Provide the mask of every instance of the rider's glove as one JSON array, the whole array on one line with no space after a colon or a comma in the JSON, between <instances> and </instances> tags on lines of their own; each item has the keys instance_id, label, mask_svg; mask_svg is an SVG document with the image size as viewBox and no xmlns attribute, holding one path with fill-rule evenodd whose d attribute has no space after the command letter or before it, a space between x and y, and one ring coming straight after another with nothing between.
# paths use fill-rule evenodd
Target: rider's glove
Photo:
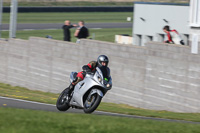
<instances>
[{"instance_id":1,"label":"rider's glove","mask_svg":"<svg viewBox=\"0 0 200 133\"><path fill-rule=\"evenodd\" d=\"M91 69L86 65L85 64L82 68L84 72L85 70L86 74L87 72L91 72Z\"/></svg>"}]
</instances>

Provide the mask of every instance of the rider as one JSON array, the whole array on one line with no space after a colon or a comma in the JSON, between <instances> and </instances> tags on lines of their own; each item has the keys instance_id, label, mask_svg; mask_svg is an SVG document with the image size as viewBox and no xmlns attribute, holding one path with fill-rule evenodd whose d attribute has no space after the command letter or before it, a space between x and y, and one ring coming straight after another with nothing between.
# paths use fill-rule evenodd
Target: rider
<instances>
[{"instance_id":1,"label":"rider","mask_svg":"<svg viewBox=\"0 0 200 133\"><path fill-rule=\"evenodd\" d=\"M85 78L87 72L94 72L96 71L96 67L102 67L102 66L107 68L109 61L108 57L105 55L100 55L97 59L97 61L92 61L82 67L83 71L79 72L76 77L76 78L72 83L70 86L70 89L73 89L76 84L81 81Z\"/></svg>"}]
</instances>

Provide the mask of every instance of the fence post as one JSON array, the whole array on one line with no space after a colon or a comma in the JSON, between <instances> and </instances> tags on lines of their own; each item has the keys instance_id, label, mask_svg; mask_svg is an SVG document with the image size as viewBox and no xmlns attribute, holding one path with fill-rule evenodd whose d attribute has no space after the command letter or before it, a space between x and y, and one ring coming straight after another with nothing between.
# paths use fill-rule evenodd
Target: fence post
<instances>
[{"instance_id":1,"label":"fence post","mask_svg":"<svg viewBox=\"0 0 200 133\"><path fill-rule=\"evenodd\" d=\"M3 10L3 0L0 0L0 39L1 37L2 26L2 22Z\"/></svg>"},{"instance_id":2,"label":"fence post","mask_svg":"<svg viewBox=\"0 0 200 133\"><path fill-rule=\"evenodd\" d=\"M11 8L10 15L10 25L9 34L9 38L15 38L16 36L17 21L17 12L18 4L17 0L12 0L10 8Z\"/></svg>"}]
</instances>

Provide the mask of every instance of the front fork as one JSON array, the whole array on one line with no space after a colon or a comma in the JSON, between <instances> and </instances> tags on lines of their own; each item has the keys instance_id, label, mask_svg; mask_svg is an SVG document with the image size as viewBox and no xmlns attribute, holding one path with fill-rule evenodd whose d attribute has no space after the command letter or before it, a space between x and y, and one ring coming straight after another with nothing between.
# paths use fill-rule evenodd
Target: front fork
<instances>
[{"instance_id":1,"label":"front fork","mask_svg":"<svg viewBox=\"0 0 200 133\"><path fill-rule=\"evenodd\" d=\"M74 89L74 85L70 84L70 86L69 87L65 89L65 97L66 95L65 99L66 97L66 102L69 103L72 97Z\"/></svg>"},{"instance_id":2,"label":"front fork","mask_svg":"<svg viewBox=\"0 0 200 133\"><path fill-rule=\"evenodd\" d=\"M74 91L75 85L71 84L70 85L68 88L69 88L69 92L68 93L70 97L73 91Z\"/></svg>"}]
</instances>

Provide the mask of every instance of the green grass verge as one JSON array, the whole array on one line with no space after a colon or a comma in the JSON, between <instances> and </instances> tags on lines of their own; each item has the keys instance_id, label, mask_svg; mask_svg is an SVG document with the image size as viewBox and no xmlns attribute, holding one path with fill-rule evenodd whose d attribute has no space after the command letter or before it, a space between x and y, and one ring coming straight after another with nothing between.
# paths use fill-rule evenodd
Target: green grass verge
<instances>
[{"instance_id":1,"label":"green grass verge","mask_svg":"<svg viewBox=\"0 0 200 133\"><path fill-rule=\"evenodd\" d=\"M3 133L47 133L45 132L52 133L82 133L199 133L200 125L198 124L190 124L170 122L159 121L149 120L134 119L117 117L107 116L100 116L96 115L63 113L51 112L40 111L32 110L19 109L7 108L0 108L0 117L1 115L0 124L0 132Z\"/></svg>"},{"instance_id":2,"label":"green grass verge","mask_svg":"<svg viewBox=\"0 0 200 133\"><path fill-rule=\"evenodd\" d=\"M6 84L0 83L0 96L8 97L13 98L28 100L39 102L52 104L56 104L56 101L59 95L57 94L46 92L39 91L33 90L29 90L29 89L17 86L14 87L8 84Z\"/></svg>"},{"instance_id":3,"label":"green grass verge","mask_svg":"<svg viewBox=\"0 0 200 133\"><path fill-rule=\"evenodd\" d=\"M98 106L98 110L110 112L120 113L124 114L135 115L146 116L150 117L165 118L174 119L183 120L200 122L200 113L177 113L165 111L161 111L149 110L137 108L123 104L105 103L101 103L99 107ZM0 96L10 97L15 98L40 102L46 103L55 104L58 97L58 94L51 93L39 91L29 90L25 88L21 87L16 87L8 85L9 84L0 83Z\"/></svg>"},{"instance_id":4,"label":"green grass verge","mask_svg":"<svg viewBox=\"0 0 200 133\"><path fill-rule=\"evenodd\" d=\"M18 13L17 18L17 22L20 23L64 23L65 20L69 20L73 23L77 23L81 20L83 20L87 23L92 23L109 22L127 22L127 17L133 17L133 13L131 12L91 12L69 12L71 13L65 12L60 12L58 13L52 12L48 13ZM3 13L2 22L3 23L9 23L10 18L10 14L8 13Z\"/></svg>"},{"instance_id":5,"label":"green grass verge","mask_svg":"<svg viewBox=\"0 0 200 133\"><path fill-rule=\"evenodd\" d=\"M110 42L114 42L115 35L118 34L127 34L132 35L132 29L130 28L108 28L104 29L89 29L90 35L89 39L90 37L91 39L94 33L95 35L95 40L98 40ZM45 37L46 35L50 35L54 38L53 39L59 40L63 40L63 30L62 29L58 30L41 30L23 31L17 31L16 36L18 37L16 38L27 39L31 36L41 37ZM76 42L76 38L73 35L75 31L74 27L72 30L71 28L71 33L72 39L71 37L72 42ZM2 34L2 38L8 38L9 35L8 31L3 31Z\"/></svg>"}]
</instances>

